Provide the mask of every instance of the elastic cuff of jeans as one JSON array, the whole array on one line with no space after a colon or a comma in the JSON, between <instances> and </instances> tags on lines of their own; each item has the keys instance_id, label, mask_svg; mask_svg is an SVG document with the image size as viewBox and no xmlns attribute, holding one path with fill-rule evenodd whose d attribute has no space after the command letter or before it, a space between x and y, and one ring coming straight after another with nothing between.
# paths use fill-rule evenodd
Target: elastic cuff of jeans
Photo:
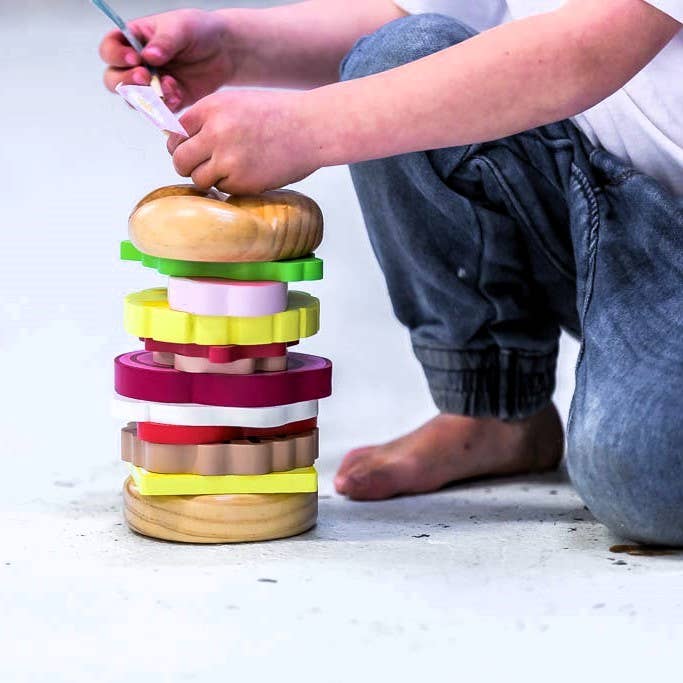
<instances>
[{"instance_id":1,"label":"elastic cuff of jeans","mask_svg":"<svg viewBox=\"0 0 683 683\"><path fill-rule=\"evenodd\" d=\"M531 416L548 405L554 392L557 355L557 346L550 353L534 353L522 350L493 348L471 351L437 349L415 345L414 349L416 356L422 365L434 400L440 411L474 417L492 417L504 420L515 420Z\"/></svg>"}]
</instances>

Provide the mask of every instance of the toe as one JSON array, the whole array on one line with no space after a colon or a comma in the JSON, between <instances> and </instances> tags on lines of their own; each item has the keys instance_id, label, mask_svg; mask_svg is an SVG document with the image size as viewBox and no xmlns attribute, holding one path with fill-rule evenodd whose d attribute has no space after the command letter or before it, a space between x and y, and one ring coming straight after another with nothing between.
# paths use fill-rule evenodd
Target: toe
<instances>
[{"instance_id":1,"label":"toe","mask_svg":"<svg viewBox=\"0 0 683 683\"><path fill-rule=\"evenodd\" d=\"M407 462L391 458L382 448L365 449L362 453L357 453L347 467L343 474L338 475L339 482L336 487L339 492L354 500L379 500L388 498L411 491L411 483L410 468Z\"/></svg>"},{"instance_id":2,"label":"toe","mask_svg":"<svg viewBox=\"0 0 683 683\"><path fill-rule=\"evenodd\" d=\"M348 472L344 487L344 493L352 500L364 501L379 500L390 498L403 492L396 476L395 468L375 464L371 462L365 462Z\"/></svg>"},{"instance_id":3,"label":"toe","mask_svg":"<svg viewBox=\"0 0 683 683\"><path fill-rule=\"evenodd\" d=\"M359 462L358 458L368 454L373 449L370 447L364 447L355 449L346 454L338 470L334 480L334 484L335 488L339 494L346 494L349 473Z\"/></svg>"},{"instance_id":4,"label":"toe","mask_svg":"<svg viewBox=\"0 0 683 683\"><path fill-rule=\"evenodd\" d=\"M338 474L334 477L334 487L338 494L342 495L346 495L347 485L347 479L346 475Z\"/></svg>"},{"instance_id":5,"label":"toe","mask_svg":"<svg viewBox=\"0 0 683 683\"><path fill-rule=\"evenodd\" d=\"M379 478L377 472L365 467L353 469L348 473L344 483L343 490L344 495L353 500L377 500L377 488L376 483Z\"/></svg>"}]
</instances>

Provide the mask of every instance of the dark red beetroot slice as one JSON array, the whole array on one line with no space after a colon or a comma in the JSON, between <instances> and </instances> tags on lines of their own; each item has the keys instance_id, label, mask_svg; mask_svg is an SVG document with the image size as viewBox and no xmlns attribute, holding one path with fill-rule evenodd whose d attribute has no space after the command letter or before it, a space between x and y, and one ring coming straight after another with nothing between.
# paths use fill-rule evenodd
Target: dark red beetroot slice
<instances>
[{"instance_id":1,"label":"dark red beetroot slice","mask_svg":"<svg viewBox=\"0 0 683 683\"><path fill-rule=\"evenodd\" d=\"M245 375L206 373L186 373L154 362L152 351L134 351L115 358L115 388L119 395L141 400L168 403L186 403L230 407L268 407L320 399L331 395L331 362L324 358L306 354L292 353L288 354L288 369L280 372L261 372Z\"/></svg>"},{"instance_id":2,"label":"dark red beetroot slice","mask_svg":"<svg viewBox=\"0 0 683 683\"><path fill-rule=\"evenodd\" d=\"M162 444L195 445L215 443L221 443L229 440L255 438L274 438L290 436L311 431L317 427L317 418L309 419L271 428L227 427L219 426L190 426L170 425L147 422L137 422L137 435L140 440L148 442Z\"/></svg>"}]
</instances>

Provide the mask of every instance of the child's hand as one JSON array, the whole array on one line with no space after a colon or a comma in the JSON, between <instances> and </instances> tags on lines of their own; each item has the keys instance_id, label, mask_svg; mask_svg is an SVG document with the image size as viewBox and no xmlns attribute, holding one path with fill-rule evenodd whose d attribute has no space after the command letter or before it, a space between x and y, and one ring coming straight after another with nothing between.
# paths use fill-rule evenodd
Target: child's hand
<instances>
[{"instance_id":1,"label":"child's hand","mask_svg":"<svg viewBox=\"0 0 683 683\"><path fill-rule=\"evenodd\" d=\"M103 40L100 47L100 56L109 65L104 78L105 84L112 92L120 82L145 85L150 83L150 74L141 62L159 68L162 74L161 83L168 106L174 111L194 103L202 97L215 91L231 79L236 67L230 53L227 24L220 14L196 10L180 10L139 19L130 23L130 28L145 46L141 58L128 43L120 31L112 31Z\"/></svg>"},{"instance_id":2,"label":"child's hand","mask_svg":"<svg viewBox=\"0 0 683 683\"><path fill-rule=\"evenodd\" d=\"M189 140L174 134L169 138L168 145L176 169L181 176L190 177L197 186L205 189L214 186L223 191L233 194L253 194L280 187L302 179L320 167L311 130L306 119L306 92L235 90L208 96L195 105L180 120L190 136Z\"/></svg>"}]
</instances>

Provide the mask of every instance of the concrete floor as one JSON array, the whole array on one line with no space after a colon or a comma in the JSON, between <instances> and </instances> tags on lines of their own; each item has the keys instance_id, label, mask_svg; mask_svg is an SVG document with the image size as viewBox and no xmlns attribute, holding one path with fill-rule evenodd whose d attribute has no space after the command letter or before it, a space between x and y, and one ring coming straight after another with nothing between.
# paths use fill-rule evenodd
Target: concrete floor
<instances>
[{"instance_id":1,"label":"concrete floor","mask_svg":"<svg viewBox=\"0 0 683 683\"><path fill-rule=\"evenodd\" d=\"M448 680L628 680L676 674L681 634L681 559L613 555L608 548L617 540L591 518L562 474L463 485L432 495L372 504L349 503L334 494L330 481L341 456L351 446L390 437L427 419L434 410L406 337L392 317L381 276L372 259L346 170L328 168L300 185L323 205L328 228L321 254L327 261L327 279L306 288L322 299L324 330L302 346L336 362L335 396L322 404L321 521L313 532L289 541L228 547L183 546L153 541L131 534L122 523L120 488L126 469L117 460L117 424L108 416L113 356L136 345L122 330L120 308L124 293L163 282L153 272L117 261L117 242L125 236L127 212L145 191L176 180L160 136L101 88L96 46L105 24L84 2L32 2L0 5L4 137L0 150L4 242L0 254L0 348L3 357L1 430L5 487L0 509L0 681L174 681L231 678L334 681L415 680L416 675ZM564 342L557 400L565 414L571 393L575 344ZM117 1L126 16L155 11L169 3Z\"/></svg>"}]
</instances>

